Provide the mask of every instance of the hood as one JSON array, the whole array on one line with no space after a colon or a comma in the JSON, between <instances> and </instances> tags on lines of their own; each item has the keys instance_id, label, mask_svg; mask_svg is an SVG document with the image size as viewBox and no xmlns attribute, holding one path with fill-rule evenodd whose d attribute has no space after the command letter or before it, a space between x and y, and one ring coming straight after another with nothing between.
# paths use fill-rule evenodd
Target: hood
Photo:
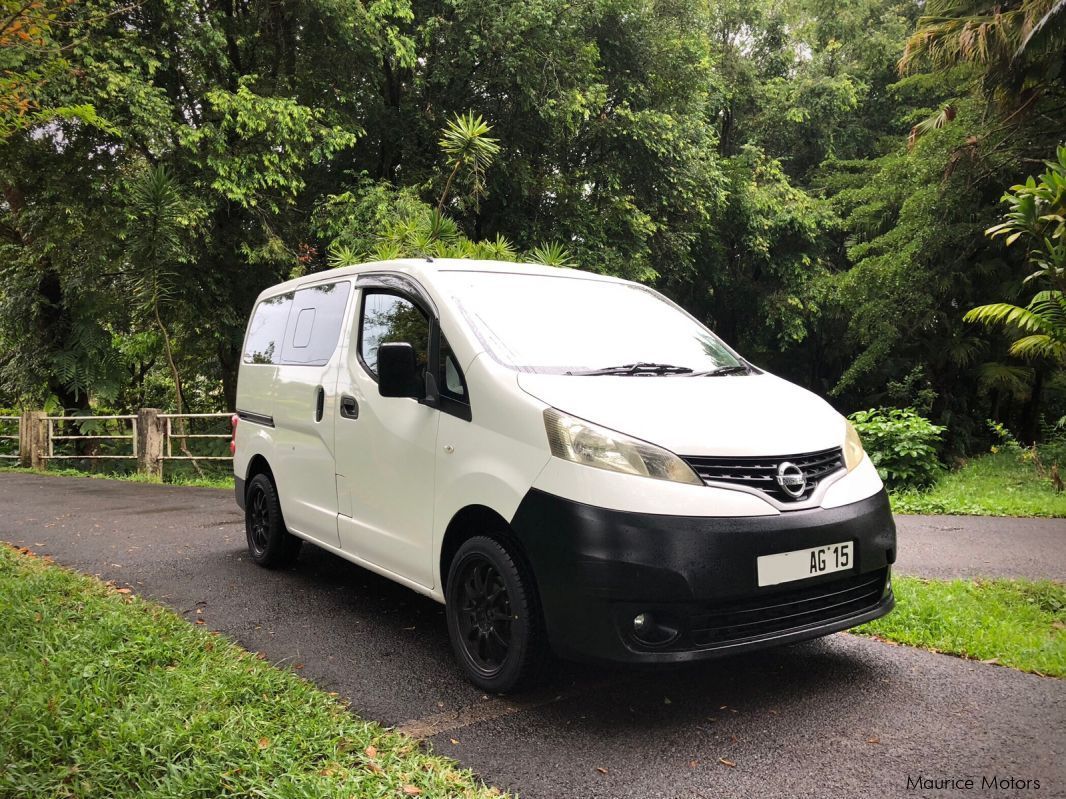
<instances>
[{"instance_id":1,"label":"hood","mask_svg":"<svg viewBox=\"0 0 1066 799\"><path fill-rule=\"evenodd\" d=\"M522 390L559 410L687 456L747 456L796 455L844 445L845 423L841 415L817 395L770 374L700 377L577 376L519 373L517 380Z\"/></svg>"}]
</instances>

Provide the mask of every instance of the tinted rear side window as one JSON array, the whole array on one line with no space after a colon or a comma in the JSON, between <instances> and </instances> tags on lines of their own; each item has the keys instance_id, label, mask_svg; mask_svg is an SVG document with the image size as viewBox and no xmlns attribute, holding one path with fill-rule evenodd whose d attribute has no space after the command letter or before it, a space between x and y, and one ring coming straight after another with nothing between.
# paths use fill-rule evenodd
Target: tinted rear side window
<instances>
[{"instance_id":1,"label":"tinted rear side window","mask_svg":"<svg viewBox=\"0 0 1066 799\"><path fill-rule=\"evenodd\" d=\"M282 343L285 334L287 322L294 295L292 292L261 300L253 313L247 332L243 359L245 363L268 364L275 364L280 362Z\"/></svg>"},{"instance_id":2,"label":"tinted rear side window","mask_svg":"<svg viewBox=\"0 0 1066 799\"><path fill-rule=\"evenodd\" d=\"M304 288L296 292L281 355L281 363L300 365L325 365L337 347L350 289L350 282L343 281Z\"/></svg>"}]
</instances>

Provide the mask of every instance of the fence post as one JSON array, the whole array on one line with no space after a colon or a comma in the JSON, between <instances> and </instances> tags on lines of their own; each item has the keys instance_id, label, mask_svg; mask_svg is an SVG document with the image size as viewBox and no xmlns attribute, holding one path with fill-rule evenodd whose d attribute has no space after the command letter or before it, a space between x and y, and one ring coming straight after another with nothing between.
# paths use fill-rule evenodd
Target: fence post
<instances>
[{"instance_id":1,"label":"fence post","mask_svg":"<svg viewBox=\"0 0 1066 799\"><path fill-rule=\"evenodd\" d=\"M47 464L47 452L48 442L46 414L44 411L24 411L21 416L19 430L19 462L21 466L39 469L45 468Z\"/></svg>"},{"instance_id":2,"label":"fence post","mask_svg":"<svg viewBox=\"0 0 1066 799\"><path fill-rule=\"evenodd\" d=\"M164 420L160 418L160 409L144 408L138 411L137 418L137 454L138 472L161 480L163 474Z\"/></svg>"}]
</instances>

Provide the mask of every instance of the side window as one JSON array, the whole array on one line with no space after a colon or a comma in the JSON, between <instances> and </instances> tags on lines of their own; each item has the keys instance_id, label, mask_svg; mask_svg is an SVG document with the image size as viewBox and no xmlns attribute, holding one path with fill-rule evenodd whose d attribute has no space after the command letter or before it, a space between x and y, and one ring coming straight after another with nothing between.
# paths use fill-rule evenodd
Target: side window
<instances>
[{"instance_id":1,"label":"side window","mask_svg":"<svg viewBox=\"0 0 1066 799\"><path fill-rule=\"evenodd\" d=\"M350 288L350 282L342 281L336 283L317 285L302 289L295 293L281 360L286 364L322 366L326 364L337 347Z\"/></svg>"},{"instance_id":2,"label":"side window","mask_svg":"<svg viewBox=\"0 0 1066 799\"><path fill-rule=\"evenodd\" d=\"M282 343L286 330L286 326L294 295L292 292L263 299L254 310L248 327L243 357L244 363L267 364L276 364L280 362Z\"/></svg>"},{"instance_id":3,"label":"side window","mask_svg":"<svg viewBox=\"0 0 1066 799\"><path fill-rule=\"evenodd\" d=\"M376 376L377 372L377 352L380 345L385 343L402 342L410 343L414 347L417 364L424 369L428 364L429 322L425 313L412 302L396 294L370 290L365 293L362 318L360 324L359 352L362 361L368 370Z\"/></svg>"},{"instance_id":4,"label":"side window","mask_svg":"<svg viewBox=\"0 0 1066 799\"><path fill-rule=\"evenodd\" d=\"M469 402L464 378L455 356L446 338L441 333L440 340L440 360L438 381L440 393L445 396L464 403Z\"/></svg>"}]
</instances>

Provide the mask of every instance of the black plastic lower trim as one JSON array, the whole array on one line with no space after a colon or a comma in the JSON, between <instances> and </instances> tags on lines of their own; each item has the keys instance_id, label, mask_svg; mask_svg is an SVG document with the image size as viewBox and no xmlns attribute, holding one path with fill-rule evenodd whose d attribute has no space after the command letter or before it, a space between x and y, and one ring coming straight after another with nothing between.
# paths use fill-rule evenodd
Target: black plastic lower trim
<instances>
[{"instance_id":1,"label":"black plastic lower trim","mask_svg":"<svg viewBox=\"0 0 1066 799\"><path fill-rule=\"evenodd\" d=\"M655 663L678 662L821 636L884 615L894 606L888 578L896 549L895 527L885 492L840 508L803 510L757 517L697 517L623 512L587 505L532 489L522 502L511 523L536 575L550 641L560 655L585 659ZM757 585L756 557L842 542L853 541L855 566L849 570L767 587ZM641 643L632 626L637 614L647 614L676 635L651 635L651 643Z\"/></svg>"},{"instance_id":2,"label":"black plastic lower trim","mask_svg":"<svg viewBox=\"0 0 1066 799\"><path fill-rule=\"evenodd\" d=\"M242 511L245 510L246 500L246 483L245 479L235 476L234 480L235 490L235 495L236 503Z\"/></svg>"}]
</instances>

